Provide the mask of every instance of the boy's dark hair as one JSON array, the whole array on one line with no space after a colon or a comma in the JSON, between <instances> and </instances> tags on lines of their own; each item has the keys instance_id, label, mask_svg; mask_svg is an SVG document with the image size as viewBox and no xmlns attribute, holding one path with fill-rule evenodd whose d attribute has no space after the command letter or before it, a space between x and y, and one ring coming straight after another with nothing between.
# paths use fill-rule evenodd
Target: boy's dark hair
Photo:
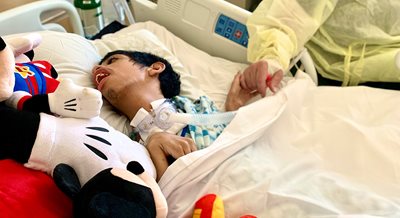
<instances>
[{"instance_id":1,"label":"boy's dark hair","mask_svg":"<svg viewBox=\"0 0 400 218\"><path fill-rule=\"evenodd\" d=\"M180 75L174 71L171 65L168 61L163 58L150 53L134 51L120 50L116 50L106 54L100 62L100 64L111 56L117 54L124 55L130 58L130 60L147 67L151 66L154 62L161 62L166 66L163 72L159 74L158 78L160 82L161 91L165 98L171 98L175 96L179 95L181 82L180 79Z\"/></svg>"}]
</instances>

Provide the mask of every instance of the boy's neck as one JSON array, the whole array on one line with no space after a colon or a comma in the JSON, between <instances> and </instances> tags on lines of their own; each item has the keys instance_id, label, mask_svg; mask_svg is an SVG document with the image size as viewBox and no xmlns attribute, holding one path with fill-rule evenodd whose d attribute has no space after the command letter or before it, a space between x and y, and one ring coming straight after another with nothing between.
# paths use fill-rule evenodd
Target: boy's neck
<instances>
[{"instance_id":1,"label":"boy's neck","mask_svg":"<svg viewBox=\"0 0 400 218\"><path fill-rule=\"evenodd\" d=\"M136 91L134 92L127 92L131 94L123 95L125 96L124 98L120 100L120 104L118 107L120 111L126 115L129 119L130 120L132 120L136 114L140 109L140 108L144 108L146 111L150 112L152 108L151 106L151 102L161 99L165 98L164 97L161 92L162 91L149 91L152 89L146 89L148 90L144 91L140 94L137 93L141 93Z\"/></svg>"}]
</instances>

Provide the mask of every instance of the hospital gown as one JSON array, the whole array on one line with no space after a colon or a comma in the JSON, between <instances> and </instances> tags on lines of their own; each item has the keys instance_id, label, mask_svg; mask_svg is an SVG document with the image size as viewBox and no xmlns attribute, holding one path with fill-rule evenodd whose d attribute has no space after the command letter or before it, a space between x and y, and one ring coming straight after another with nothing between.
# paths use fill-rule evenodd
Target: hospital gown
<instances>
[{"instance_id":1,"label":"hospital gown","mask_svg":"<svg viewBox=\"0 0 400 218\"><path fill-rule=\"evenodd\" d=\"M306 46L316 66L318 73L325 78L333 80L342 81L344 86L353 85L371 81L380 82L400 82L400 26L400 1L395 0L270 0L263 0L246 22L249 33L248 60L252 62L264 59L270 62L273 73L278 69L286 69L289 65L289 60L297 54Z\"/></svg>"}]
</instances>

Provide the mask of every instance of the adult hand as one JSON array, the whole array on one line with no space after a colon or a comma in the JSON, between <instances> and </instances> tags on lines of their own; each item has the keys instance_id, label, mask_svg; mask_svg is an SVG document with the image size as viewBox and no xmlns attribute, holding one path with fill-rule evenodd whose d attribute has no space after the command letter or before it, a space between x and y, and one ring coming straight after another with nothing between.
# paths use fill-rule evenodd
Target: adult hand
<instances>
[{"instance_id":1,"label":"adult hand","mask_svg":"<svg viewBox=\"0 0 400 218\"><path fill-rule=\"evenodd\" d=\"M197 150L194 141L191 139L164 132L155 133L148 138L146 146L150 154L152 160L156 168L157 174L157 181L159 180L169 166L167 158L169 155L176 159L182 156Z\"/></svg>"},{"instance_id":2,"label":"adult hand","mask_svg":"<svg viewBox=\"0 0 400 218\"><path fill-rule=\"evenodd\" d=\"M265 97L267 88L270 88L272 92L278 91L280 83L283 77L283 71L278 69L272 76L272 72L269 72L268 65L267 61L262 60L251 64L244 70L243 74L240 79L240 84L243 89L258 92L263 97Z\"/></svg>"},{"instance_id":3,"label":"adult hand","mask_svg":"<svg viewBox=\"0 0 400 218\"><path fill-rule=\"evenodd\" d=\"M259 94L256 92L252 91L248 89L243 89L240 84L240 78L243 76L239 73L237 73L234 78L231 84L230 90L229 90L225 104L225 107L226 111L233 111L238 109L246 103L252 98Z\"/></svg>"}]
</instances>

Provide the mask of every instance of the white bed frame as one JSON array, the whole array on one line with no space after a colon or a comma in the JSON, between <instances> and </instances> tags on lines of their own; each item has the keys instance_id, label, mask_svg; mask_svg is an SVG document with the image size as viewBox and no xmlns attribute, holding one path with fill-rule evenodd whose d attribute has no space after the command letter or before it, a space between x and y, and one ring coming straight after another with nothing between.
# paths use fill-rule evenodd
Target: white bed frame
<instances>
[{"instance_id":1,"label":"white bed frame","mask_svg":"<svg viewBox=\"0 0 400 218\"><path fill-rule=\"evenodd\" d=\"M149 0L131 0L131 4L136 23L151 20L165 27L170 31L190 44L211 55L242 63L247 63L246 54L247 51L245 47L222 36L215 33L214 30L217 24L219 16L222 14L244 25L248 17L251 13L250 12L223 0L157 0L157 4ZM82 36L84 35L82 26L79 15L74 7L70 2L63 0L42 0L20 6L0 13L0 35L4 36L8 34L19 33L43 30L50 30L66 32L64 27L56 23L43 23L42 17L43 13L56 10L65 11L68 16L73 32ZM305 72L309 74L315 83L317 83L317 76L315 68L311 58L305 49L295 58L301 60L303 64ZM298 62L293 60L292 63Z\"/></svg>"}]
</instances>

